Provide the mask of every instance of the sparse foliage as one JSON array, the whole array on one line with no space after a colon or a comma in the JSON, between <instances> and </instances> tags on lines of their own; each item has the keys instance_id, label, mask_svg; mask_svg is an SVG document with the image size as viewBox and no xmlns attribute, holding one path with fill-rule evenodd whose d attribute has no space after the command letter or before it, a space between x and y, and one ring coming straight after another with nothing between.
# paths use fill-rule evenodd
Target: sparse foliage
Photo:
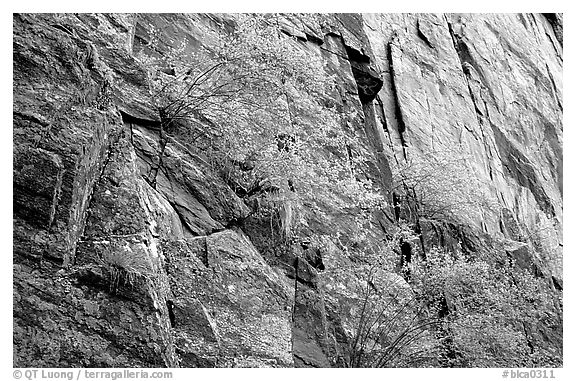
<instances>
[{"instance_id":1,"label":"sparse foliage","mask_svg":"<svg viewBox=\"0 0 576 381\"><path fill-rule=\"evenodd\" d=\"M343 128L339 115L335 108L326 107L321 101L334 85L333 80L326 72L318 55L309 51L294 39L279 32L277 15L238 15L236 28L227 38L221 38L214 48L188 52L184 44L167 52L159 58L142 55L141 60L148 70L151 95L162 119L162 126L166 134L177 124L186 124L199 144L210 157L215 167L238 166L243 170L227 171L227 175L244 189L243 197L259 198L259 205L276 205L282 221L282 229L286 235L295 235L300 227L306 226L310 216L323 210L322 203L331 203L331 208L339 210L365 208L367 204L382 204L383 199L371 183L355 174L362 162L369 159L361 155L346 157L351 148L360 146L356 133Z\"/></svg>"},{"instance_id":2,"label":"sparse foliage","mask_svg":"<svg viewBox=\"0 0 576 381\"><path fill-rule=\"evenodd\" d=\"M559 324L558 312L554 304L554 298L545 279L536 277L517 268L512 268L507 265L498 265L481 259L471 260L454 253L447 253L437 248L428 252L427 261L414 267L415 290L426 299L431 310L436 310L436 314L444 319L443 329L438 333L444 336L445 346L442 358L445 366L483 367L504 366L530 367L535 366L557 366L560 359L554 357L554 350L545 346L538 332L542 327Z\"/></svg>"},{"instance_id":3,"label":"sparse foliage","mask_svg":"<svg viewBox=\"0 0 576 381\"><path fill-rule=\"evenodd\" d=\"M459 223L471 223L482 220L484 213L494 213L497 204L493 197L484 193L484 188L468 163L469 157L460 153L445 149L430 152L410 158L406 163L395 168L394 179L395 179L394 190L398 193L403 195L407 201L406 205L411 219L425 218L442 220Z\"/></svg>"},{"instance_id":4,"label":"sparse foliage","mask_svg":"<svg viewBox=\"0 0 576 381\"><path fill-rule=\"evenodd\" d=\"M411 367L429 363L437 351L437 345L431 333L435 325L439 323L438 319L429 315L410 288L400 277L388 277L388 281L383 285L375 283L375 273L371 272L362 291L362 298L359 304L358 322L351 343L350 367Z\"/></svg>"},{"instance_id":5,"label":"sparse foliage","mask_svg":"<svg viewBox=\"0 0 576 381\"><path fill-rule=\"evenodd\" d=\"M327 231L329 238L346 257L346 265L331 270L333 285L361 284L356 293L345 297L356 301L350 347L350 366L418 366L428 362L433 353L444 366L482 366L541 365L538 359L554 357L525 334L529 329L553 318L542 281L527 274L513 274L506 268L497 268L488 262L453 257L436 249L427 255L428 259L421 263L402 263L411 273L411 285L398 276L385 277L398 271L399 245L417 238L412 227L401 223L392 237L375 245L366 243L373 240L373 212L387 205L381 192L360 173L369 159L356 132L347 128L336 108L322 101L334 88L334 80L326 71L320 58L295 39L280 32L278 15L237 15L235 29L211 46L190 51L184 43L160 54L141 55L140 59L149 74L150 93L161 120L161 135L169 135L173 129L183 126L189 130L190 143L206 155L214 168L219 168L230 185L253 209L253 214L276 217L285 244L317 221L329 221L331 216L342 216L350 221L349 232ZM447 149L417 156L395 169L393 189L407 201L402 205L409 214L404 222L415 223L424 218L467 224L481 221L485 213L491 213L496 202L488 195L479 194L480 187L466 157ZM378 284L379 279L399 279L388 284ZM311 237L308 230L308 237L321 245L323 237Z\"/></svg>"},{"instance_id":6,"label":"sparse foliage","mask_svg":"<svg viewBox=\"0 0 576 381\"><path fill-rule=\"evenodd\" d=\"M115 248L104 251L102 263L107 270L110 277L110 291L115 294L121 286L132 286L140 280L152 280L155 276L152 263L144 250L133 249L126 246L121 249Z\"/></svg>"},{"instance_id":7,"label":"sparse foliage","mask_svg":"<svg viewBox=\"0 0 576 381\"><path fill-rule=\"evenodd\" d=\"M406 281L398 273L401 242L416 240L412 227L402 223L387 240L382 241L380 247L352 243L348 244L339 241L338 249L330 251L325 259L332 264L326 271L326 276L330 277L330 289L341 296L343 303L351 306L349 314L350 324L349 358L346 365L350 367L397 367L424 366L433 363L438 343L431 333L439 322L436 316L428 311Z\"/></svg>"}]
</instances>

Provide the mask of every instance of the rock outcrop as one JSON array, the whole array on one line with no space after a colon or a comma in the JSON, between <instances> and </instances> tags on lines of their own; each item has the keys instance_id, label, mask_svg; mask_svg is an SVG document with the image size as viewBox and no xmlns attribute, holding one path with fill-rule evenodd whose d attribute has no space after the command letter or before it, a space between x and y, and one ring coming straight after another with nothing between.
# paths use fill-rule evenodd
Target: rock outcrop
<instances>
[{"instance_id":1,"label":"rock outcrop","mask_svg":"<svg viewBox=\"0 0 576 381\"><path fill-rule=\"evenodd\" d=\"M164 134L150 95L146 73L136 56L154 36L161 51L183 40L188 51L215 43L215 37L234 29L234 17L223 15L14 14L13 24L14 94L13 125L14 367L346 367L362 278L343 285L323 273L348 263L336 242L325 242L322 248L303 241L290 248L278 241L272 226L251 216L251 205L210 162L204 153L189 145L184 131ZM388 237L405 212L398 205L401 198L393 188L395 167L431 152L458 152L469 157L466 164L479 185L477 193L494 200L496 206L472 217L467 225L423 219L416 221L420 240L405 244L417 253L435 246L472 253L484 251L485 241L501 240L498 253L552 283L559 294L562 288L562 204L563 20L558 14L455 15L407 14L325 15L314 21L287 14L279 22L280 31L294 38L294 45L321 58L327 75L335 76L337 89L326 97L340 109L346 127L358 133L373 161L366 175L383 189L392 206L373 217L376 222L368 233L375 245ZM349 235L351 220L327 212L310 227ZM408 295L411 286L399 276L385 273L381 279L394 279ZM555 341L557 336L543 332L541 340Z\"/></svg>"}]
</instances>

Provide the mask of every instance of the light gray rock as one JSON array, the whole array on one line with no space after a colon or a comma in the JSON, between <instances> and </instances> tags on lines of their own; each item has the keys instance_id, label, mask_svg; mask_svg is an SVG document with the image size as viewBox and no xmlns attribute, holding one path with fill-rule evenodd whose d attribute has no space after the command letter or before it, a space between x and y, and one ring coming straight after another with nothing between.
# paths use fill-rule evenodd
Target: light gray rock
<instances>
[{"instance_id":1,"label":"light gray rock","mask_svg":"<svg viewBox=\"0 0 576 381\"><path fill-rule=\"evenodd\" d=\"M354 216L343 216L327 200L322 211L309 221L307 234L333 237L318 248L307 241L278 244L274 227L249 215L253 211L181 131L160 137L160 119L150 97L146 74L138 54L149 53L153 30L157 31L159 52L185 41L185 54L215 45L219 36L235 29L235 15L17 14L13 16L14 95L13 129L14 235L14 367L232 367L344 366L349 358L350 341L357 327L359 291L367 280L350 270L348 282L341 282L329 272L356 266L340 247L355 238ZM395 167L434 151L456 152L467 156L466 164L478 185L477 192L495 199L495 210L484 209L468 224L409 218L405 209L384 208L375 215L366 249L377 251L404 217L422 238L406 243L421 257L433 245L474 256L489 252L500 259L511 256L520 268L534 270L562 290L563 15L331 14L316 16L284 15L278 20L284 33L294 37L293 49L303 49L323 60L325 74L334 76L337 85L319 101L336 108L344 118L342 127L359 135L362 145L357 150L375 159L361 172L380 186L390 201ZM396 278L408 296L412 286L397 274L382 271L374 282L386 299L385 283ZM540 343L560 342L557 328L541 327L528 330Z\"/></svg>"}]
</instances>

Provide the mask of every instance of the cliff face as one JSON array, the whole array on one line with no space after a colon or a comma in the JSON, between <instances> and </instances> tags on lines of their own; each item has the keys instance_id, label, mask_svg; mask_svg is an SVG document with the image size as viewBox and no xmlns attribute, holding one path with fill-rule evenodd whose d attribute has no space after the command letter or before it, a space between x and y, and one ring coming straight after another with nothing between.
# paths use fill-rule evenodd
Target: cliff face
<instances>
[{"instance_id":1,"label":"cliff face","mask_svg":"<svg viewBox=\"0 0 576 381\"><path fill-rule=\"evenodd\" d=\"M354 329L354 293L361 278L342 283L329 275L347 260L335 241L316 248L301 242L295 247L277 244L273 229L251 216L251 205L189 141L185 129L161 137L160 118L150 98L146 72L134 55L145 49L156 30L160 51L184 40L189 51L215 43L215 37L234 29L234 19L225 15L15 15L13 27L14 59L14 367L52 367L341 366L346 362ZM411 219L394 186L397 167L432 153L458 152L465 155L479 193L497 205L472 216L463 224L420 217L416 222L421 242L406 244L423 253L435 246L476 253L489 241L493 251L548 280L558 297L562 293L562 17L557 15L491 15L369 14L326 16L314 24L295 16L282 17L278 26L287 35L294 37L294 49L304 49L322 60L326 73L336 77L337 89L326 96L345 116L346 127L358 132L374 160L368 175L382 187L392 206L374 217L377 223L368 234L376 245L402 220ZM310 229L349 233L351 221L327 211ZM558 331L545 326L525 335L561 349ZM382 279L397 278L404 292L411 292L409 282L394 273L385 273Z\"/></svg>"}]
</instances>

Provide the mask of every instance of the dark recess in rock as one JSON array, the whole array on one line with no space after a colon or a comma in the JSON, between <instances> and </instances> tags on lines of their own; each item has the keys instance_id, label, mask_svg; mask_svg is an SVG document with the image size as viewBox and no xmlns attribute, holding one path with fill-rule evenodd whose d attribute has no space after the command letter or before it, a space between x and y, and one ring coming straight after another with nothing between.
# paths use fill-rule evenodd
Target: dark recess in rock
<instances>
[{"instance_id":1,"label":"dark recess in rock","mask_svg":"<svg viewBox=\"0 0 576 381\"><path fill-rule=\"evenodd\" d=\"M435 48L434 47L427 36L425 34L422 30L420 24L421 22L419 18L417 21L417 34L418 36L428 47L433 48Z\"/></svg>"},{"instance_id":2,"label":"dark recess in rock","mask_svg":"<svg viewBox=\"0 0 576 381\"><path fill-rule=\"evenodd\" d=\"M563 47L563 14L553 13L543 13L543 14L546 19L551 25L555 35L557 39Z\"/></svg>"},{"instance_id":3,"label":"dark recess in rock","mask_svg":"<svg viewBox=\"0 0 576 381\"><path fill-rule=\"evenodd\" d=\"M174 303L170 300L169 299L166 303L169 316L170 324L172 328L175 328L176 326L176 319L174 311Z\"/></svg>"},{"instance_id":4,"label":"dark recess in rock","mask_svg":"<svg viewBox=\"0 0 576 381\"><path fill-rule=\"evenodd\" d=\"M345 44L346 51L352 68L352 72L356 81L359 96L362 103L369 103L374 99L382 87L383 82L376 71L370 67L370 58L364 54L346 45Z\"/></svg>"},{"instance_id":5,"label":"dark recess in rock","mask_svg":"<svg viewBox=\"0 0 576 381\"><path fill-rule=\"evenodd\" d=\"M324 40L316 36L311 34L305 33L307 40L314 43L320 46L324 44Z\"/></svg>"},{"instance_id":6,"label":"dark recess in rock","mask_svg":"<svg viewBox=\"0 0 576 381\"><path fill-rule=\"evenodd\" d=\"M126 112L120 109L120 113L122 117L123 122L129 124L133 124L154 129L155 130L159 131L160 126L161 124L160 120L156 120L144 119L134 116L133 116Z\"/></svg>"},{"instance_id":7,"label":"dark recess in rock","mask_svg":"<svg viewBox=\"0 0 576 381\"><path fill-rule=\"evenodd\" d=\"M394 35L389 43L388 42L386 53L387 51L387 58L390 66L389 71L391 75L391 87L390 89L394 99L394 103L395 115L397 120L398 132L403 151L404 159L408 158L407 157L405 148L408 144L405 137L404 133L406 130L406 125L403 114L398 94L395 76L394 62L392 53L393 45L395 43L395 37Z\"/></svg>"}]
</instances>

